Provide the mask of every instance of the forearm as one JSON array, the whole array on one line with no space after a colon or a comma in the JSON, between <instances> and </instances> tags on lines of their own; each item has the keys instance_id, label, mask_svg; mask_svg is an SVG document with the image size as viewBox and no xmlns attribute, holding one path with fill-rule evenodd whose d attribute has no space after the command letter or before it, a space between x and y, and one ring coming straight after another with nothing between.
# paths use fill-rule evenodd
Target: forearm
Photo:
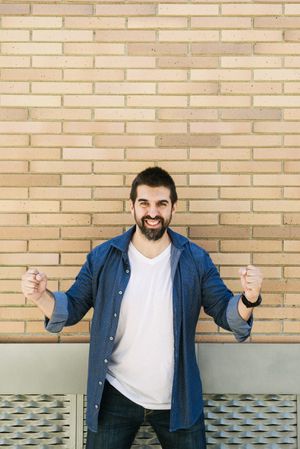
<instances>
[{"instance_id":1,"label":"forearm","mask_svg":"<svg viewBox=\"0 0 300 449\"><path fill-rule=\"evenodd\" d=\"M54 296L52 294L49 290L46 290L39 299L34 301L35 303L47 318L51 319L54 310L55 302Z\"/></svg>"},{"instance_id":2,"label":"forearm","mask_svg":"<svg viewBox=\"0 0 300 449\"><path fill-rule=\"evenodd\" d=\"M238 311L241 317L246 321L248 321L250 318L252 314L253 310L253 308L247 308L242 301L240 297L238 304Z\"/></svg>"}]
</instances>

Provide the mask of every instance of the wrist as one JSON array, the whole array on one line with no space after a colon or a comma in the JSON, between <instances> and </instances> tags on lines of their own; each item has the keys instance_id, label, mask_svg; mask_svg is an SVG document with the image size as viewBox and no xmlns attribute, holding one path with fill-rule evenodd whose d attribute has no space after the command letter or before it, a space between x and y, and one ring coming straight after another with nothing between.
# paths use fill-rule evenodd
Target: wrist
<instances>
[{"instance_id":1,"label":"wrist","mask_svg":"<svg viewBox=\"0 0 300 449\"><path fill-rule=\"evenodd\" d=\"M240 298L242 302L246 307L247 308L251 308L256 307L260 305L262 301L262 298L260 294L258 296L254 301L248 299L245 293L243 292Z\"/></svg>"}]
</instances>

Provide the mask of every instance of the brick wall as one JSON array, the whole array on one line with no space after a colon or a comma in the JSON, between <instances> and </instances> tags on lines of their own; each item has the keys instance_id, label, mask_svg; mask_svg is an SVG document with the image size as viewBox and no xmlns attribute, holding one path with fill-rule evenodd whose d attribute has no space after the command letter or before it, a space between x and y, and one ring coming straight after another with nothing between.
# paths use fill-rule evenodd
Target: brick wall
<instances>
[{"instance_id":1,"label":"brick wall","mask_svg":"<svg viewBox=\"0 0 300 449\"><path fill-rule=\"evenodd\" d=\"M168 1L146 0L125 2L82 0L53 2L41 1L19 2L3 1L0 5L0 77L0 325L1 341L87 341L90 316L58 337L44 333L40 312L31 304L27 304L20 290L20 278L27 266L37 266L48 274L50 289L67 289L90 249L103 241L124 231L132 222L127 203L130 183L137 172L150 165L159 165L170 171L177 183L180 200L173 227L208 250L226 282L235 291L239 291L238 267L251 263L261 266L265 276L264 305L255 312L256 320L251 340L255 342L300 341L300 258L300 147L300 6L298 1L233 1L222 0ZM218 329L204 314L199 323L197 339L204 341L233 341L232 335Z\"/></svg>"}]
</instances>

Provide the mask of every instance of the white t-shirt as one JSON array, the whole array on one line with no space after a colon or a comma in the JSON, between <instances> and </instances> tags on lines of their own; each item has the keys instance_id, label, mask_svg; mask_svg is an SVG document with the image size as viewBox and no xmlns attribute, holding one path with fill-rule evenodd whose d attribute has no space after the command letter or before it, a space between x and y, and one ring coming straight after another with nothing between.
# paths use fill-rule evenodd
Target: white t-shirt
<instances>
[{"instance_id":1,"label":"white t-shirt","mask_svg":"<svg viewBox=\"0 0 300 449\"><path fill-rule=\"evenodd\" d=\"M124 395L134 402L148 409L170 409L174 366L173 310L172 299L172 288L170 258L171 244L157 257L150 259L143 255L130 243L128 253L131 269L131 276L122 301L119 320L114 349L110 360L107 378L110 383Z\"/></svg>"}]
</instances>

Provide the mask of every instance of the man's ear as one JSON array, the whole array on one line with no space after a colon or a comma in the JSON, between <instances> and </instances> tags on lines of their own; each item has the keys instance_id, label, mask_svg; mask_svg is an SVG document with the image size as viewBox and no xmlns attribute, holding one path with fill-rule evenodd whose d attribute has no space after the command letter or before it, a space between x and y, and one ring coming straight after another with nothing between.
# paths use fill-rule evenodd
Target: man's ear
<instances>
[{"instance_id":1,"label":"man's ear","mask_svg":"<svg viewBox=\"0 0 300 449\"><path fill-rule=\"evenodd\" d=\"M134 204L132 200L130 198L129 202L130 210L133 215L134 208Z\"/></svg>"},{"instance_id":2,"label":"man's ear","mask_svg":"<svg viewBox=\"0 0 300 449\"><path fill-rule=\"evenodd\" d=\"M174 214L176 212L177 208L177 202L173 204L172 209L172 213Z\"/></svg>"}]
</instances>

